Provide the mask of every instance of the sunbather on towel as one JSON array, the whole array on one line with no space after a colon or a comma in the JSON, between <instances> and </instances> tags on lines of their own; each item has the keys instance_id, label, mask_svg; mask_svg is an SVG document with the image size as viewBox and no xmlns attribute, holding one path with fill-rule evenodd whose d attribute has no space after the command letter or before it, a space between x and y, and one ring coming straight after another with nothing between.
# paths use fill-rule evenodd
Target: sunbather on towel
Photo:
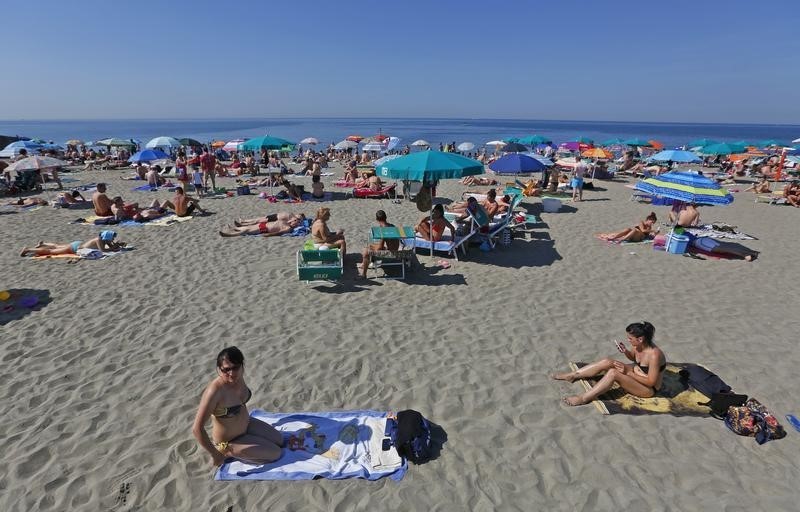
<instances>
[{"instance_id":1,"label":"sunbather on towel","mask_svg":"<svg viewBox=\"0 0 800 512\"><path fill-rule=\"evenodd\" d=\"M431 216L424 216L415 227L415 229L423 239L436 242L442 240L445 229L449 229L454 236L456 231L453 225L444 218L444 207L440 204L436 204L433 208Z\"/></svg>"},{"instance_id":2,"label":"sunbather on towel","mask_svg":"<svg viewBox=\"0 0 800 512\"><path fill-rule=\"evenodd\" d=\"M384 185L381 179L376 175L369 175L365 174L363 178L355 183L355 188L367 188L372 191L380 191Z\"/></svg>"},{"instance_id":3,"label":"sunbather on towel","mask_svg":"<svg viewBox=\"0 0 800 512\"><path fill-rule=\"evenodd\" d=\"M98 236L85 242L79 241L75 241L68 244L49 243L41 241L35 246L31 248L24 247L20 253L21 257L30 256L43 256L69 254L77 254L79 249L94 249L106 252L115 252L121 250L126 246L125 242L120 242L114 241L117 235L116 231L107 230L101 231Z\"/></svg>"},{"instance_id":4,"label":"sunbather on towel","mask_svg":"<svg viewBox=\"0 0 800 512\"><path fill-rule=\"evenodd\" d=\"M760 252L752 250L737 243L727 242L722 242L709 237L693 237L691 244L694 247L706 252L723 256L729 256L742 259L746 261L751 261L757 257Z\"/></svg>"},{"instance_id":5,"label":"sunbather on towel","mask_svg":"<svg viewBox=\"0 0 800 512\"><path fill-rule=\"evenodd\" d=\"M753 184L749 187L743 190L746 191L752 191L756 194L769 194L771 191L769 182L766 177L762 177L758 182Z\"/></svg>"},{"instance_id":6,"label":"sunbather on towel","mask_svg":"<svg viewBox=\"0 0 800 512\"><path fill-rule=\"evenodd\" d=\"M489 186L498 184L496 180L487 177L473 176L467 176L461 179L462 184L469 186L479 185L482 186Z\"/></svg>"},{"instance_id":7,"label":"sunbather on towel","mask_svg":"<svg viewBox=\"0 0 800 512\"><path fill-rule=\"evenodd\" d=\"M219 353L216 363L217 377L206 387L193 423L192 433L202 447L211 455L213 466L221 466L228 456L253 464L263 464L274 461L280 458L284 444L282 435L272 426L249 416L246 404L253 394L244 381L244 356L238 348L232 346L224 349ZM212 437L208 436L205 425L210 417L212 421Z\"/></svg>"},{"instance_id":8,"label":"sunbather on towel","mask_svg":"<svg viewBox=\"0 0 800 512\"><path fill-rule=\"evenodd\" d=\"M301 219L293 218L288 221L279 220L258 222L257 224L248 224L240 226L228 227L218 232L222 237L230 237L261 234L263 237L277 236L290 233L303 222Z\"/></svg>"},{"instance_id":9,"label":"sunbather on towel","mask_svg":"<svg viewBox=\"0 0 800 512\"><path fill-rule=\"evenodd\" d=\"M369 266L370 252L383 250L398 251L400 244L400 240L395 239L387 240L381 239L378 241L370 244L362 252L362 263L361 274L362 278L366 278L368 266ZM386 213L382 210L378 210L376 213L376 221L380 227L392 227L395 225L388 223Z\"/></svg>"},{"instance_id":10,"label":"sunbather on towel","mask_svg":"<svg viewBox=\"0 0 800 512\"><path fill-rule=\"evenodd\" d=\"M316 216L311 228L312 240L314 244L330 247L336 247L340 249L343 257L346 253L346 242L344 236L344 230L339 229L336 233L332 233L327 226L327 222L331 216L329 207L318 208Z\"/></svg>"},{"instance_id":11,"label":"sunbather on towel","mask_svg":"<svg viewBox=\"0 0 800 512\"><path fill-rule=\"evenodd\" d=\"M666 364L666 357L661 349L653 343L655 329L653 325L645 321L640 323L632 323L626 327L627 338L633 349L628 349L624 343L618 343L617 349L634 364L628 364L609 358L605 358L581 368L574 372L553 374L552 378L570 382L595 376L604 373L603 377L588 391L580 395L569 396L562 400L568 405L581 405L589 403L612 388L615 382L626 392L638 397L647 398L653 397L661 387Z\"/></svg>"},{"instance_id":12,"label":"sunbather on towel","mask_svg":"<svg viewBox=\"0 0 800 512\"><path fill-rule=\"evenodd\" d=\"M45 206L49 203L45 200L37 197L31 198L20 198L16 200L11 201L6 205L11 206Z\"/></svg>"},{"instance_id":13,"label":"sunbather on towel","mask_svg":"<svg viewBox=\"0 0 800 512\"><path fill-rule=\"evenodd\" d=\"M304 214L297 214L285 211L274 213L263 217L248 219L241 218L234 220L234 225L237 227L256 225L265 222L273 222L278 221L287 222L294 220L301 222L306 218Z\"/></svg>"},{"instance_id":14,"label":"sunbather on towel","mask_svg":"<svg viewBox=\"0 0 800 512\"><path fill-rule=\"evenodd\" d=\"M636 242L640 242L654 235L659 232L658 228L654 230L653 226L657 220L656 214L652 211L646 218L637 225L633 227L623 229L622 231L609 233L602 233L597 235L598 238L612 242L620 242L625 241Z\"/></svg>"}]
</instances>

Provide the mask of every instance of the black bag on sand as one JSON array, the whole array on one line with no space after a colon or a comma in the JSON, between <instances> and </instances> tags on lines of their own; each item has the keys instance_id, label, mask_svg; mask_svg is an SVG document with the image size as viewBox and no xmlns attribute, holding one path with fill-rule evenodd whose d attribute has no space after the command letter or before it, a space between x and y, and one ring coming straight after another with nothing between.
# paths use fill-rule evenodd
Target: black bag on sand
<instances>
[{"instance_id":1,"label":"black bag on sand","mask_svg":"<svg viewBox=\"0 0 800 512\"><path fill-rule=\"evenodd\" d=\"M432 455L431 442L431 433L428 421L418 412L414 410L405 410L397 413L397 430L395 442L398 453L417 465L429 461Z\"/></svg>"},{"instance_id":2,"label":"black bag on sand","mask_svg":"<svg viewBox=\"0 0 800 512\"><path fill-rule=\"evenodd\" d=\"M711 415L717 419L724 420L730 407L738 407L744 405L748 398L748 396L743 394L715 392L716 393L712 393L711 399L707 402L698 402L698 405L708 406L711 410Z\"/></svg>"}]
</instances>

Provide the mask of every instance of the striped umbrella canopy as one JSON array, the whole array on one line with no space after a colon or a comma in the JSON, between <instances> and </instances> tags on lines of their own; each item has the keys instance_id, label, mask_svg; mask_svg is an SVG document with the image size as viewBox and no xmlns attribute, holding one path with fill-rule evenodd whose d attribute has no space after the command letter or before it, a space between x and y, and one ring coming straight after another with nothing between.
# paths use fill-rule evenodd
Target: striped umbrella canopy
<instances>
[{"instance_id":1,"label":"striped umbrella canopy","mask_svg":"<svg viewBox=\"0 0 800 512\"><path fill-rule=\"evenodd\" d=\"M151 139L144 147L151 149L160 148L177 148L182 145L180 141L172 137L165 136L162 136Z\"/></svg>"},{"instance_id":2,"label":"striped umbrella canopy","mask_svg":"<svg viewBox=\"0 0 800 512\"><path fill-rule=\"evenodd\" d=\"M359 142L365 138L365 137L358 135L350 135L348 136L347 136L345 140L346 140L358 143Z\"/></svg>"},{"instance_id":3,"label":"striped umbrella canopy","mask_svg":"<svg viewBox=\"0 0 800 512\"><path fill-rule=\"evenodd\" d=\"M237 151L242 143L245 142L244 139L234 139L230 141L229 141L222 146L222 150L230 152L231 151Z\"/></svg>"},{"instance_id":4,"label":"striped umbrella canopy","mask_svg":"<svg viewBox=\"0 0 800 512\"><path fill-rule=\"evenodd\" d=\"M693 172L685 172L673 171L664 174L639 181L635 184L635 189L651 195L678 200L687 203L714 205L726 205L732 203L735 198L726 190L721 188L717 182L700 174Z\"/></svg>"}]
</instances>

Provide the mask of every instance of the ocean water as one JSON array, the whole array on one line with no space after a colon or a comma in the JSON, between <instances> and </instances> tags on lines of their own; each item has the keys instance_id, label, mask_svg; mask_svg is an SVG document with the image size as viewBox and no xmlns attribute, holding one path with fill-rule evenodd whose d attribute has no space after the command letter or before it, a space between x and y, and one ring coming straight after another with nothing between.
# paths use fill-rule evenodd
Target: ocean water
<instances>
[{"instance_id":1,"label":"ocean water","mask_svg":"<svg viewBox=\"0 0 800 512\"><path fill-rule=\"evenodd\" d=\"M441 143L470 141L480 146L491 140L536 134L548 136L558 143L575 139L579 136L588 137L598 142L612 138L640 138L660 140L668 147L680 146L693 139L706 138L723 141L756 140L774 139L786 143L800 137L800 125L661 123L485 119L361 118L277 118L271 119L140 120L72 120L0 121L0 135L17 135L43 139L61 144L70 139L89 141L110 137L133 138L146 142L156 136L190 137L205 142L217 139L249 138L268 134L295 141L314 136L323 144L338 142L349 135L369 136L381 133L400 137L403 144L409 144L418 139L423 139L436 146Z\"/></svg>"}]
</instances>

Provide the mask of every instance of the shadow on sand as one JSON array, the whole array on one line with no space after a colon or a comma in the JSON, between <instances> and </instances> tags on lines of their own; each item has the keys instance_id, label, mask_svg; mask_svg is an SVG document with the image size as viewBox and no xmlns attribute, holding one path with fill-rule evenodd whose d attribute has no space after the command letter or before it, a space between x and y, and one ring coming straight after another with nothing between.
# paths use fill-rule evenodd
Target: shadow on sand
<instances>
[{"instance_id":1,"label":"shadow on sand","mask_svg":"<svg viewBox=\"0 0 800 512\"><path fill-rule=\"evenodd\" d=\"M35 289L10 289L6 291L11 295L7 300L0 300L0 325L4 325L14 320L18 320L34 311L38 311L45 307L52 301L49 290Z\"/></svg>"}]
</instances>

